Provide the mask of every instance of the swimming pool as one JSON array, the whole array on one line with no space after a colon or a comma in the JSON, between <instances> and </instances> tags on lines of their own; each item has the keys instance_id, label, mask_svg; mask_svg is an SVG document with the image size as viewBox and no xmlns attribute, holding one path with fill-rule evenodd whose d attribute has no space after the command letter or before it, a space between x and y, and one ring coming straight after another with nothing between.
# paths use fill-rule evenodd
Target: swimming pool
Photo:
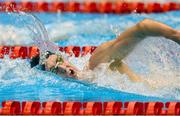
<instances>
[{"instance_id":1,"label":"swimming pool","mask_svg":"<svg viewBox=\"0 0 180 116\"><path fill-rule=\"evenodd\" d=\"M30 69L29 60L24 60L20 59L12 60L8 58L2 59L0 62L0 101L9 100L17 100L22 101L26 100L49 101L51 100L56 101L113 101L117 100L124 101L171 101L180 101L180 88L179 84L180 80L180 57L179 53L180 49L179 45L173 42L160 37L156 38L150 38L148 39L144 40L125 60L133 70L139 74L144 75L147 80L155 85L155 90L151 90L145 84L134 83L130 82L125 75L118 74L117 72L112 73L105 68L103 68L94 72L90 72L86 75L87 77L95 75L96 79L91 83L68 79L64 79L56 75L36 69ZM163 22L171 26L176 29L180 29L179 18L180 20L179 11L175 12L171 12L162 14L132 14L126 15L104 14L92 14L70 13L59 13L61 14L48 13L34 14L40 19L47 29L49 36L55 40L56 44L60 46L67 46L71 45L78 46L97 46L104 42L114 39L119 34L129 27L134 25L145 18L148 18ZM0 43L4 45L11 45L15 44L22 45L31 45L33 42L30 36L31 32L27 28L26 22L22 23L18 18L33 20L28 17L14 16L14 14L0 13L0 26L1 38ZM81 58L69 58L76 66L78 66L81 70L89 58L89 56ZM37 28L32 22L32 27ZM59 40L56 38L64 38L63 40Z\"/></svg>"}]
</instances>

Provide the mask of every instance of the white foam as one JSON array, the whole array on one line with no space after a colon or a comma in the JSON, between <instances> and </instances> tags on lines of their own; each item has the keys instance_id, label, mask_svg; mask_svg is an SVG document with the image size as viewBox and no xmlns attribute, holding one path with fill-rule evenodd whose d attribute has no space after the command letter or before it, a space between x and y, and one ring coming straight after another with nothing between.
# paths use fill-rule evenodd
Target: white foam
<instances>
[{"instance_id":1,"label":"white foam","mask_svg":"<svg viewBox=\"0 0 180 116\"><path fill-rule=\"evenodd\" d=\"M33 43L34 42L30 39L29 39L28 35L28 31L21 28L15 27L11 25L0 25L0 45L29 45Z\"/></svg>"}]
</instances>

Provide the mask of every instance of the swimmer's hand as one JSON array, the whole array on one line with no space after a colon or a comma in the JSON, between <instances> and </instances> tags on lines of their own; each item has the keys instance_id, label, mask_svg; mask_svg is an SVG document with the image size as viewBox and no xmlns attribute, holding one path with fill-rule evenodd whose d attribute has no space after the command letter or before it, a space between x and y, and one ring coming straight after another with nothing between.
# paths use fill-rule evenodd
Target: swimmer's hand
<instances>
[{"instance_id":1,"label":"swimmer's hand","mask_svg":"<svg viewBox=\"0 0 180 116\"><path fill-rule=\"evenodd\" d=\"M180 30L178 30L176 36L177 40L174 41L178 43L179 45L180 43Z\"/></svg>"},{"instance_id":2,"label":"swimmer's hand","mask_svg":"<svg viewBox=\"0 0 180 116\"><path fill-rule=\"evenodd\" d=\"M179 44L180 44L180 30L178 30L174 36L176 37L172 40L174 41Z\"/></svg>"}]
</instances>

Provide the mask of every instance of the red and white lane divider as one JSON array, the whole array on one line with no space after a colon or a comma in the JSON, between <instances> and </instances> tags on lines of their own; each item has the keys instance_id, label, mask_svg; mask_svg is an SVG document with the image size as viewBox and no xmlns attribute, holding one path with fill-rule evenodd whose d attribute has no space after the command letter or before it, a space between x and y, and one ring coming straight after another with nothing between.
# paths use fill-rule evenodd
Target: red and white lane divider
<instances>
[{"instance_id":1,"label":"red and white lane divider","mask_svg":"<svg viewBox=\"0 0 180 116\"><path fill-rule=\"evenodd\" d=\"M17 2L12 1L10 2L0 2L0 10L1 12L8 11L12 11L19 10L29 12L74 12L93 13L115 13L119 14L136 12L137 13L154 13L165 12L169 11L180 10L180 3L173 2L169 2L161 4L156 2L147 3L139 2L124 2L117 0L118 1L111 3L112 2L101 1L103 2L98 2L86 1L82 3L83 2L76 2L72 1L68 2L41 2L43 1L37 2L23 2L25 1Z\"/></svg>"},{"instance_id":2,"label":"red and white lane divider","mask_svg":"<svg viewBox=\"0 0 180 116\"><path fill-rule=\"evenodd\" d=\"M4 58L4 55L8 55L11 59L22 58L22 59L31 58L34 56L38 55L39 54L39 50L38 47L34 46L28 46L30 47L24 46L0 46L0 57L1 59ZM92 54L92 53L96 48L96 46L86 46L82 47L78 46L67 46L65 47L59 47L59 50L68 54L71 56L80 57L87 55L88 53Z\"/></svg>"},{"instance_id":3,"label":"red and white lane divider","mask_svg":"<svg viewBox=\"0 0 180 116\"><path fill-rule=\"evenodd\" d=\"M100 102L81 102L75 101L61 102L53 101L41 102L43 103L36 101L25 101L21 103L22 102L16 101L6 101L2 102L2 108L0 108L0 115L51 115L180 115L180 102L168 102L164 103L160 102L126 102L124 103L120 101Z\"/></svg>"}]
</instances>

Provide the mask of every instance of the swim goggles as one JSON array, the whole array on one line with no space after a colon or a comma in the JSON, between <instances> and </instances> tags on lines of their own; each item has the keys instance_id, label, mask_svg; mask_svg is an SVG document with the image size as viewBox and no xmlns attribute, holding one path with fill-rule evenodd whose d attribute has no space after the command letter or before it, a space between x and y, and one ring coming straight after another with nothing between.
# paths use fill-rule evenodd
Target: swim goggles
<instances>
[{"instance_id":1,"label":"swim goggles","mask_svg":"<svg viewBox=\"0 0 180 116\"><path fill-rule=\"evenodd\" d=\"M60 68L58 66L63 64L64 62L63 58L59 55L56 57L58 57L56 61L56 65L50 69L50 71L57 74L59 72L63 74L67 73L66 72L66 70L57 70Z\"/></svg>"}]
</instances>

